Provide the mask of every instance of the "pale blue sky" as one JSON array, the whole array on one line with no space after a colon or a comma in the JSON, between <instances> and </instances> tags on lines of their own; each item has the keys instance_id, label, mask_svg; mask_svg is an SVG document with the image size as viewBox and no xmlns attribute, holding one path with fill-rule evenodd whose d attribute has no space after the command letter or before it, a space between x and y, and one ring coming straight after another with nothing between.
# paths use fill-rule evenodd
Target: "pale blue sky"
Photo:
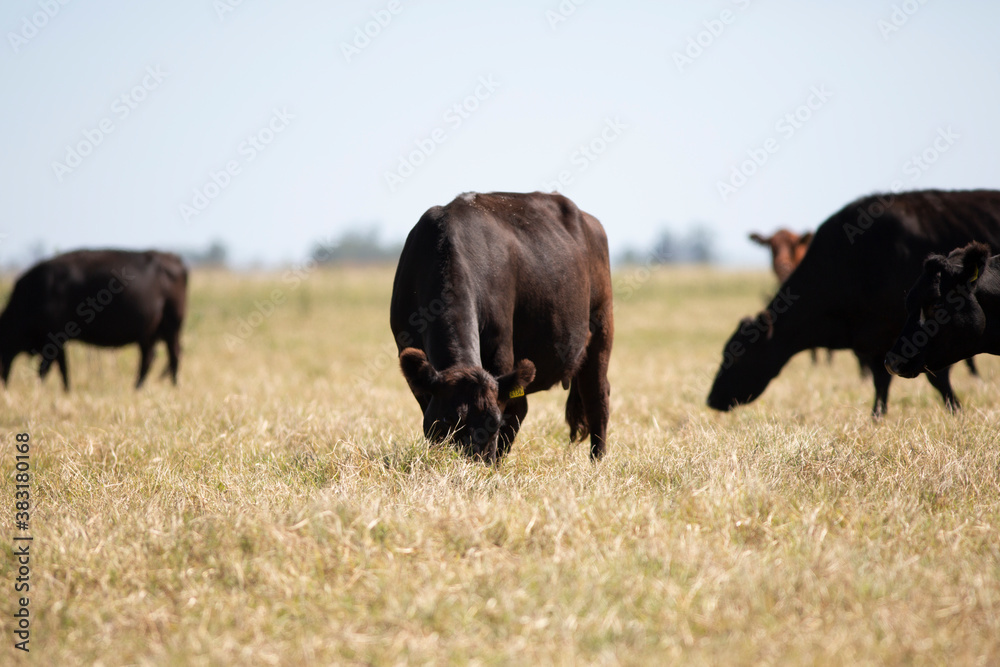
<instances>
[{"instance_id":1,"label":"pale blue sky","mask_svg":"<svg viewBox=\"0 0 1000 667\"><path fill-rule=\"evenodd\" d=\"M747 231L814 227L851 198L893 186L963 188L1000 186L1000 39L1000 4L969 0L808 2L785 0L674 2L587 0L553 28L550 15L573 0L482 2L398 0L399 11L349 62L342 47L391 3L245 0L219 17L225 0L186 0L168 3L112 1L5 0L0 11L0 77L5 96L0 115L4 139L0 153L0 264L18 260L39 240L50 252L82 246L196 247L220 237L239 262L300 260L314 241L377 224L386 240L402 239L425 209L469 190L542 190L567 171L572 181L560 189L605 223L613 250L649 242L666 223L681 231L697 220L716 229L721 257L731 263L765 265L767 253L745 241ZM718 190L736 166L766 145L778 149L725 201ZM54 165L103 123L112 129L71 172ZM418 144L435 148L394 190L385 179ZM704 52L680 68L675 59L700 35ZM198 215L183 215L181 205L194 206L205 188L215 196ZM466 118L448 110L478 90ZM796 109L806 120L797 128L778 122ZM216 178L227 187L215 190L211 175L230 164L236 173ZM576 151L590 142L604 151L593 160ZM925 151L936 160L922 168L909 160ZM887 32L895 10L899 30ZM60 7L51 19L38 13Z\"/></svg>"}]
</instances>

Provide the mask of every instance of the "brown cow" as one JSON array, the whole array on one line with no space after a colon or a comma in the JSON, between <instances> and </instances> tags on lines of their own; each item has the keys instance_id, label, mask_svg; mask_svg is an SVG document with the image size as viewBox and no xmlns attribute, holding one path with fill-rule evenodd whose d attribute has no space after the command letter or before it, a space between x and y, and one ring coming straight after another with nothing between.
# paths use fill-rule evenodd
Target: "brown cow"
<instances>
[{"instance_id":1,"label":"brown cow","mask_svg":"<svg viewBox=\"0 0 1000 667\"><path fill-rule=\"evenodd\" d=\"M423 431L434 442L452 436L466 453L494 464L508 452L528 409L527 395L560 384L570 390L565 409L572 442L590 435L591 459L598 459L605 453L610 391L607 374L613 336L612 295L607 239L601 224L561 194L463 193L448 205L429 208L410 233L402 251L394 281L389 322L398 347L401 369L423 413Z\"/></svg>"},{"instance_id":2,"label":"brown cow","mask_svg":"<svg viewBox=\"0 0 1000 667\"><path fill-rule=\"evenodd\" d=\"M805 255L813 236L813 232L806 232L800 235L786 229L779 229L769 237L764 237L757 233L750 233L749 238L759 244L770 248L772 259L772 266L780 284L784 282L789 276Z\"/></svg>"},{"instance_id":3,"label":"brown cow","mask_svg":"<svg viewBox=\"0 0 1000 667\"><path fill-rule=\"evenodd\" d=\"M38 373L44 380L54 360L59 367L65 391L70 389L64 346L71 340L107 347L118 347L137 342L141 355L136 388L142 385L153 358L153 348L158 339L166 342L169 358L169 371L176 385L180 351L180 331L186 308L187 269L177 255L153 251L139 252L116 250L81 250L55 256L32 267L17 280L5 309L0 316L0 377L6 386L13 359L22 352L43 356Z\"/></svg>"}]
</instances>

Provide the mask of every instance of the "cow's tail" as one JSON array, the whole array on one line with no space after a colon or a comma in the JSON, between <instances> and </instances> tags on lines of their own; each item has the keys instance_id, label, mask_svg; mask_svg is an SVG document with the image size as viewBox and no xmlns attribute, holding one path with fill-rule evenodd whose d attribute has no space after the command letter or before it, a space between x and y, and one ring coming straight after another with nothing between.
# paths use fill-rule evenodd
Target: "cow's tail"
<instances>
[{"instance_id":1,"label":"cow's tail","mask_svg":"<svg viewBox=\"0 0 1000 667\"><path fill-rule=\"evenodd\" d=\"M167 255L159 265L164 277L164 286L167 296L164 315L165 323L171 329L175 330L179 328L186 315L186 306L188 279L188 269L180 258L172 255Z\"/></svg>"},{"instance_id":2,"label":"cow's tail","mask_svg":"<svg viewBox=\"0 0 1000 667\"><path fill-rule=\"evenodd\" d=\"M573 443L585 440L589 435L589 425L584 407L578 379L574 377L570 385L569 394L566 405L566 411L565 416L570 429L570 442Z\"/></svg>"}]
</instances>

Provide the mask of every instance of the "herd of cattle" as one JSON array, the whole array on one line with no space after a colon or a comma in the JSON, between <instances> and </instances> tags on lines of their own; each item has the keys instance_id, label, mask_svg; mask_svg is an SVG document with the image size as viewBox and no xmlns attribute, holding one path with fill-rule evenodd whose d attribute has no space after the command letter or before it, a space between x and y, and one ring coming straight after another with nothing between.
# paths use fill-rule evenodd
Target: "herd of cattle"
<instances>
[{"instance_id":1,"label":"herd of cattle","mask_svg":"<svg viewBox=\"0 0 1000 667\"><path fill-rule=\"evenodd\" d=\"M423 431L430 441L452 440L468 455L496 464L509 450L528 410L527 395L560 384L569 391L565 412L572 442L589 437L591 458L599 459L606 450L610 388L607 376L614 332L608 244L601 223L560 194L464 193L447 205L430 208L408 235L395 273L389 323L398 349L401 370L423 414ZM875 385L874 417L885 414L891 375L912 378L924 372L950 409L960 408L948 376L952 364L980 353L1000 354L1000 255L991 258L990 248L1000 247L1000 191L924 191L863 196L832 215L813 233L799 235L783 230L766 239L754 233L751 239L770 248L780 287L763 312L743 319L723 348L722 361L708 396L708 406L723 412L756 399L795 353L809 349L850 349ZM64 346L71 340L112 348L137 343L141 351L137 387L144 383L158 340L167 344L170 376L176 384L180 352L180 332L186 309L187 270L178 255L153 251L79 250L38 263L19 278L0 317L0 376L6 385L14 358L22 352L42 357L38 373L43 379L55 361L67 391L70 386Z\"/></svg>"}]
</instances>

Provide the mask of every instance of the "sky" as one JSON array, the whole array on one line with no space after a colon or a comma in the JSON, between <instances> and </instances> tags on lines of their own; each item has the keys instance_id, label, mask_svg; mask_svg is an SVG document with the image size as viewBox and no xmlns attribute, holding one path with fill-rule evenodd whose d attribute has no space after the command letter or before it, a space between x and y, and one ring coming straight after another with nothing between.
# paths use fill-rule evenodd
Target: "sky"
<instances>
[{"instance_id":1,"label":"sky","mask_svg":"<svg viewBox=\"0 0 1000 667\"><path fill-rule=\"evenodd\" d=\"M997 187L1000 183L1000 39L1000 3L968 0L712 1L567 0L443 1L191 0L163 3L110 0L6 0L0 7L0 83L6 99L0 107L0 265L23 263L32 255L84 247L199 248L221 239L237 264L277 265L302 260L315 242L331 242L350 230L378 229L382 241L401 241L426 209L468 191L561 191L604 223L613 253L650 246L664 228L680 233L699 223L713 231L719 260L733 266L766 266L767 251L747 241L749 231L810 230L857 196L893 189Z\"/></svg>"}]
</instances>

